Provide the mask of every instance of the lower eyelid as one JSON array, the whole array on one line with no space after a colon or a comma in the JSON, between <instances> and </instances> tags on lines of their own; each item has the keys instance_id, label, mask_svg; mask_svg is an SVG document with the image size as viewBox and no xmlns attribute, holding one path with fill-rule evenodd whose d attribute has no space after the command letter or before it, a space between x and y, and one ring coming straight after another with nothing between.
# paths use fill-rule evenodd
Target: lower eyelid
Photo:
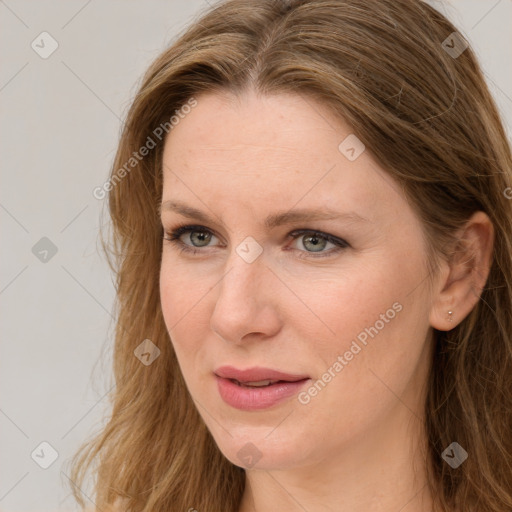
<instances>
[{"instance_id":1,"label":"lower eyelid","mask_svg":"<svg viewBox=\"0 0 512 512\"><path fill-rule=\"evenodd\" d=\"M308 255L319 257L325 256L339 252L339 251L349 247L349 243L342 239L338 240L330 235L312 230L311 231L303 230L304 231L297 232L297 231L289 233L288 238L294 242L298 240L302 237L311 236L316 236L325 240L335 246L329 250L316 252L292 248L292 249ZM169 232L166 231L163 238L170 243L175 243L183 246L182 249L186 251L197 252L201 252L201 249L212 247L216 247L211 245L200 247L190 245L180 240L181 236L195 232L210 233L213 237L218 238L212 231L206 228L191 227L188 229L182 229L178 228L173 231Z\"/></svg>"}]
</instances>

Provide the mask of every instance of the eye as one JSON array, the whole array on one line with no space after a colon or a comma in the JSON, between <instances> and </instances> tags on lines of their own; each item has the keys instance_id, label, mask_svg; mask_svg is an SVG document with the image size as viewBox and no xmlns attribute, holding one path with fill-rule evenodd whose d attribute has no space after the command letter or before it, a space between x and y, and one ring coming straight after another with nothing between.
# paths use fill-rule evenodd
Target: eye
<instances>
[{"instance_id":1,"label":"eye","mask_svg":"<svg viewBox=\"0 0 512 512\"><path fill-rule=\"evenodd\" d=\"M164 234L163 239L179 246L180 251L193 253L194 254L201 252L199 247L206 247L211 238L212 240L213 232L203 226L189 225L185 225L183 226L179 226L169 233ZM193 244L197 242L198 246L186 244L180 238L186 233L190 233L193 235L199 234L199 236L189 236L189 240L193 240Z\"/></svg>"},{"instance_id":2,"label":"eye","mask_svg":"<svg viewBox=\"0 0 512 512\"><path fill-rule=\"evenodd\" d=\"M314 230L306 229L301 229L289 233L287 237L299 241L304 249L290 249L300 252L299 258L316 258L329 256L351 246L346 241L329 234ZM206 252L201 250L202 247L207 247L212 238L216 238L213 232L204 226L194 225L179 226L169 233L166 232L163 237L165 241L176 244L181 252L187 252L193 254L197 254L201 252ZM181 238L185 234L189 234L188 239L193 243L191 245L182 241ZM323 251L329 243L335 247L329 251Z\"/></svg>"},{"instance_id":3,"label":"eye","mask_svg":"<svg viewBox=\"0 0 512 512\"><path fill-rule=\"evenodd\" d=\"M307 250L305 251L298 249L300 253L305 253L305 255L302 254L298 257L305 258L312 257L314 258L330 256L341 251L342 250L349 247L349 244L344 240L329 234L314 230L302 229L291 232L288 236L294 238ZM335 247L329 251L323 251L328 243Z\"/></svg>"}]
</instances>

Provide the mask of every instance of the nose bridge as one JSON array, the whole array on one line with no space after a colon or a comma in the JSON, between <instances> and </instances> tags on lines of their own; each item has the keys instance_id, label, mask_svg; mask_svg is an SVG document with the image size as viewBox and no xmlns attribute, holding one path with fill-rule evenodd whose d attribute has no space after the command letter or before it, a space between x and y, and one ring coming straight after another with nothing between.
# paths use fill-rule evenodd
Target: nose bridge
<instances>
[{"instance_id":1,"label":"nose bridge","mask_svg":"<svg viewBox=\"0 0 512 512\"><path fill-rule=\"evenodd\" d=\"M217 306L225 304L229 307L243 304L238 304L238 301L242 301L245 306L258 302L259 298L259 288L262 281L262 275L266 271L262 255L255 257L250 247L248 248L246 243L242 242L232 250L226 265L227 270L219 285L219 294L217 302Z\"/></svg>"},{"instance_id":2,"label":"nose bridge","mask_svg":"<svg viewBox=\"0 0 512 512\"><path fill-rule=\"evenodd\" d=\"M226 265L227 270L219 285L219 289L216 303L211 319L211 328L226 340L237 341L250 332L269 332L275 322L268 315L276 317L271 313L272 307L270 303L271 298L268 294L269 287L264 285L270 271L266 267L263 255L263 248L254 240L245 240L233 248Z\"/></svg>"},{"instance_id":3,"label":"nose bridge","mask_svg":"<svg viewBox=\"0 0 512 512\"><path fill-rule=\"evenodd\" d=\"M244 237L240 240L236 240L236 237L233 237L234 244L230 251L226 265L228 273L223 280L229 282L229 286L236 290L239 286L243 287L247 286L251 287L258 283L252 283L253 279L257 281L261 279L261 275L265 272L264 253L263 246L253 237L249 235ZM224 288L224 283L221 283L221 287Z\"/></svg>"}]
</instances>

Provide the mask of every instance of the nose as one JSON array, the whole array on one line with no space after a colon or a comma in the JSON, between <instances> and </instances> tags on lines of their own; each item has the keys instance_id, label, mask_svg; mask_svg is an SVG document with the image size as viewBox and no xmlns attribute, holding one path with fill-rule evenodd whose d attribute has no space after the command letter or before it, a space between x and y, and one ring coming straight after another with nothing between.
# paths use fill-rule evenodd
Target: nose
<instances>
[{"instance_id":1,"label":"nose","mask_svg":"<svg viewBox=\"0 0 512 512\"><path fill-rule=\"evenodd\" d=\"M262 254L255 261L248 263L233 250L233 256L229 259L226 272L218 285L217 300L210 321L210 326L212 330L228 343L242 344L253 338L261 339L271 337L277 333L281 327L278 304L282 297L283 290L278 279L266 265Z\"/></svg>"}]
</instances>

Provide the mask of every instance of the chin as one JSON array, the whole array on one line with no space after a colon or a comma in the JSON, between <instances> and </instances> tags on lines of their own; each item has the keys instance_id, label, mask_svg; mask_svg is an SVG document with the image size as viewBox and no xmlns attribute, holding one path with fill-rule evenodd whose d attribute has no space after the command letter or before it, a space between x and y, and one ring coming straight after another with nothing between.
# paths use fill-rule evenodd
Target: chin
<instances>
[{"instance_id":1,"label":"chin","mask_svg":"<svg viewBox=\"0 0 512 512\"><path fill-rule=\"evenodd\" d=\"M223 430L220 439L218 431L214 437L215 441L222 454L233 464L247 470L253 469L262 470L284 470L304 463L305 452L308 448L305 442L307 438L311 439L311 435L306 437L302 429L302 439L296 439L289 430L282 430L279 436L275 435L276 431L272 432L272 428L264 427L255 428L244 428L244 432L231 432L231 436Z\"/></svg>"}]
</instances>

